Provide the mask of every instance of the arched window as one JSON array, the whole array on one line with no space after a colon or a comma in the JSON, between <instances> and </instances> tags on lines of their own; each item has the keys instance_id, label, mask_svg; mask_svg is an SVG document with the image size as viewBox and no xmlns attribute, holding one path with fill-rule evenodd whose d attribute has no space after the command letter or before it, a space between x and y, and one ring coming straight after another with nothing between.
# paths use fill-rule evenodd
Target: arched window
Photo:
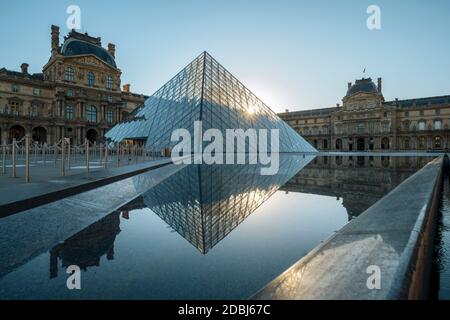
<instances>
[{"instance_id":1,"label":"arched window","mask_svg":"<svg viewBox=\"0 0 450 320\"><path fill-rule=\"evenodd\" d=\"M73 68L69 67L67 67L66 70L66 80L69 81L74 81L74 72Z\"/></svg>"},{"instance_id":2,"label":"arched window","mask_svg":"<svg viewBox=\"0 0 450 320\"><path fill-rule=\"evenodd\" d=\"M111 76L107 76L106 81L106 88L111 90L113 87L113 78Z\"/></svg>"},{"instance_id":3,"label":"arched window","mask_svg":"<svg viewBox=\"0 0 450 320\"><path fill-rule=\"evenodd\" d=\"M67 105L66 108L66 119L69 120L73 120L74 112L73 106L71 105Z\"/></svg>"},{"instance_id":4,"label":"arched window","mask_svg":"<svg viewBox=\"0 0 450 320\"><path fill-rule=\"evenodd\" d=\"M97 122L97 110L95 106L91 105L86 107L86 117L87 121L92 122Z\"/></svg>"},{"instance_id":5,"label":"arched window","mask_svg":"<svg viewBox=\"0 0 450 320\"><path fill-rule=\"evenodd\" d=\"M87 76L88 86L92 87L93 85L94 87L95 79L94 74L92 72L88 72Z\"/></svg>"}]
</instances>

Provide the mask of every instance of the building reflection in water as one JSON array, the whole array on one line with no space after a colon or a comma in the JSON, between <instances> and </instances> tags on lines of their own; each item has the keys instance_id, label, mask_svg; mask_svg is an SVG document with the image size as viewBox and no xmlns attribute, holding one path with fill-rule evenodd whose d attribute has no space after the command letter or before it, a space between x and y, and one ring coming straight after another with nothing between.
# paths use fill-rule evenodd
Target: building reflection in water
<instances>
[{"instance_id":1,"label":"building reflection in water","mask_svg":"<svg viewBox=\"0 0 450 320\"><path fill-rule=\"evenodd\" d=\"M114 212L95 223L73 236L69 238L62 243L57 245L50 250L50 278L54 278L58 276L58 258L62 261L62 268L66 268L71 265L75 265L79 266L81 270L86 271L88 267L100 265L100 260L103 255L106 255L107 260L114 260L114 244L116 237L120 232L120 218L118 212Z\"/></svg>"},{"instance_id":2,"label":"building reflection in water","mask_svg":"<svg viewBox=\"0 0 450 320\"><path fill-rule=\"evenodd\" d=\"M112 214L107 216L50 250L50 275L55 278L58 273L58 259L62 260L62 268L74 264L85 270L91 266L98 266L103 255L109 260L114 259L114 242L120 230L120 213L123 219L132 219L132 210L148 207L177 232L202 253L205 254L226 236L278 190L332 196L342 200L350 219L360 214L408 177L429 162L432 158L335 156L331 157L297 156L281 156L280 161L280 169L277 175L262 176L258 165L188 165L150 189L141 196Z\"/></svg>"},{"instance_id":3,"label":"building reflection in water","mask_svg":"<svg viewBox=\"0 0 450 320\"><path fill-rule=\"evenodd\" d=\"M205 254L263 203L285 183L313 159L313 155L280 156L279 172L275 175L260 175L261 165L190 165L185 167L146 192L142 196L126 205L117 211L107 216L58 245L52 248L50 252L50 278L58 277L58 259L62 260L62 267L66 269L70 265L78 265L83 271L92 266L98 266L103 255L109 260L114 259L114 243L116 236L120 231L120 213L123 219L132 219L131 211L137 209L148 207L162 219L172 228L197 248L201 252ZM141 183L144 178L140 176L135 183Z\"/></svg>"},{"instance_id":4,"label":"building reflection in water","mask_svg":"<svg viewBox=\"0 0 450 320\"><path fill-rule=\"evenodd\" d=\"M433 157L362 156L331 156L329 157L317 157L311 163L298 173L288 182L281 189L285 191L306 193L336 197L338 200L342 198L343 205L346 209L350 220L363 212L390 191L429 162Z\"/></svg>"}]
</instances>

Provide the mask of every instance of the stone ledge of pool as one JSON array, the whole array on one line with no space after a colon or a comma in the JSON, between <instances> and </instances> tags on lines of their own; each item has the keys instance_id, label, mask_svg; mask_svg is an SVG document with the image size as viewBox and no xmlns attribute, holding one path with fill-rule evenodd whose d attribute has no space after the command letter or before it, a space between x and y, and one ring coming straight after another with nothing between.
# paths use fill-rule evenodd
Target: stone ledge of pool
<instances>
[{"instance_id":1,"label":"stone ledge of pool","mask_svg":"<svg viewBox=\"0 0 450 320\"><path fill-rule=\"evenodd\" d=\"M251 299L278 299L282 300L299 299L311 300L318 299L322 300L423 299L427 297L430 283L433 247L443 170L443 157L430 161L427 165L410 177L327 240L321 244L258 292Z\"/></svg>"}]
</instances>

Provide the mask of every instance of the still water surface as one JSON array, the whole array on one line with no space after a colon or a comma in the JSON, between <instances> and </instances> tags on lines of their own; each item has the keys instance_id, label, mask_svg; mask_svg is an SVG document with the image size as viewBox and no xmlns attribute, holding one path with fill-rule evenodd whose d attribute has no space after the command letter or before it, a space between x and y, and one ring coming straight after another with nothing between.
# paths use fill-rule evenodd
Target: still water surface
<instances>
[{"instance_id":1,"label":"still water surface","mask_svg":"<svg viewBox=\"0 0 450 320\"><path fill-rule=\"evenodd\" d=\"M258 168L251 166L218 166L196 165L187 166L146 192L142 196L60 243L43 252L28 252L29 257L20 257L21 263L10 262L8 269L0 270L0 299L56 299L79 298L114 299L239 299L248 298L323 241L432 159L424 157L351 157L345 156L316 157L292 156L281 159L279 175L273 176L261 176ZM74 264L81 267L81 290L68 290L66 268ZM17 226L17 232L21 232L21 226Z\"/></svg>"}]
</instances>

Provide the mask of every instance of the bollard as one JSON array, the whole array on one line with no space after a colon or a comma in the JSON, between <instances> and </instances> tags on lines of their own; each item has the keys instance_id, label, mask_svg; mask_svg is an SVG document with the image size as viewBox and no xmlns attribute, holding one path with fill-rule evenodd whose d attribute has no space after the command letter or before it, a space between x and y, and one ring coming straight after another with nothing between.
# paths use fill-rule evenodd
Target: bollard
<instances>
[{"instance_id":1,"label":"bollard","mask_svg":"<svg viewBox=\"0 0 450 320\"><path fill-rule=\"evenodd\" d=\"M43 149L43 156L44 166L46 166L46 162L47 150L46 150L47 148L47 144L45 142Z\"/></svg>"},{"instance_id":2,"label":"bollard","mask_svg":"<svg viewBox=\"0 0 450 320\"><path fill-rule=\"evenodd\" d=\"M61 176L64 177L65 175L65 139L63 136L61 143L61 152L62 156L61 165Z\"/></svg>"},{"instance_id":3,"label":"bollard","mask_svg":"<svg viewBox=\"0 0 450 320\"><path fill-rule=\"evenodd\" d=\"M30 181L30 161L29 157L30 153L30 141L28 133L25 138L25 169L25 183L29 183Z\"/></svg>"},{"instance_id":4,"label":"bollard","mask_svg":"<svg viewBox=\"0 0 450 320\"><path fill-rule=\"evenodd\" d=\"M16 140L14 137L12 145L12 177L15 178L16 176Z\"/></svg>"},{"instance_id":5,"label":"bollard","mask_svg":"<svg viewBox=\"0 0 450 320\"><path fill-rule=\"evenodd\" d=\"M109 154L108 148L108 144L109 143L105 142L105 155L104 168L107 168L108 158L108 152Z\"/></svg>"},{"instance_id":6,"label":"bollard","mask_svg":"<svg viewBox=\"0 0 450 320\"><path fill-rule=\"evenodd\" d=\"M99 159L100 167L103 163L103 156L102 152L103 150L100 142L99 147Z\"/></svg>"},{"instance_id":7,"label":"bollard","mask_svg":"<svg viewBox=\"0 0 450 320\"><path fill-rule=\"evenodd\" d=\"M68 156L67 158L68 164L67 166L70 171L71 163L71 145L70 140L69 138L67 142L68 144Z\"/></svg>"},{"instance_id":8,"label":"bollard","mask_svg":"<svg viewBox=\"0 0 450 320\"><path fill-rule=\"evenodd\" d=\"M85 143L86 152L85 150L86 156L86 164L87 172L89 172L89 146L89 142L86 138Z\"/></svg>"},{"instance_id":9,"label":"bollard","mask_svg":"<svg viewBox=\"0 0 450 320\"><path fill-rule=\"evenodd\" d=\"M55 141L54 146L53 150L54 148L54 168L58 167L57 166L57 144Z\"/></svg>"},{"instance_id":10,"label":"bollard","mask_svg":"<svg viewBox=\"0 0 450 320\"><path fill-rule=\"evenodd\" d=\"M6 174L6 140L3 141L2 150L2 155L3 153L2 160L2 173L5 174Z\"/></svg>"}]
</instances>

